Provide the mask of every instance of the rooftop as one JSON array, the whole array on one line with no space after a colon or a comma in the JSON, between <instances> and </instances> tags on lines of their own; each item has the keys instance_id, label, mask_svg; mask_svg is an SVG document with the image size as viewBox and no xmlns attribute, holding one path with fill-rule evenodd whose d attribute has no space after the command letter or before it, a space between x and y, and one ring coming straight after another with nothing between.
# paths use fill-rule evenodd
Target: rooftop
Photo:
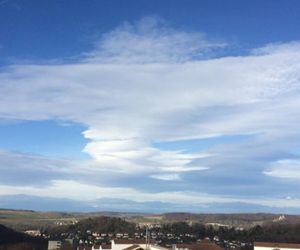
<instances>
[{"instance_id":1,"label":"rooftop","mask_svg":"<svg viewBox=\"0 0 300 250\"><path fill-rule=\"evenodd\" d=\"M290 243L280 243L264 242L254 242L254 246L258 247L262 247L279 248L291 248L300 249L300 244Z\"/></svg>"}]
</instances>

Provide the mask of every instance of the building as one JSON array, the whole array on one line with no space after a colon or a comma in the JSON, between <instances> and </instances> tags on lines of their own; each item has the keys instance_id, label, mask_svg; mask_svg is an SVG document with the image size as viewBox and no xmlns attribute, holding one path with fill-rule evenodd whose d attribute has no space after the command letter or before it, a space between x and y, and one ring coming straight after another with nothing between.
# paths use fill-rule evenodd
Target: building
<instances>
[{"instance_id":1,"label":"building","mask_svg":"<svg viewBox=\"0 0 300 250\"><path fill-rule=\"evenodd\" d=\"M196 242L198 243L188 244L177 244L173 246L174 250L224 250L223 248L213 242L212 243L209 239L205 239L203 240Z\"/></svg>"},{"instance_id":2,"label":"building","mask_svg":"<svg viewBox=\"0 0 300 250\"><path fill-rule=\"evenodd\" d=\"M286 243L280 243L262 242L254 242L254 250L300 250L300 244Z\"/></svg>"},{"instance_id":3,"label":"building","mask_svg":"<svg viewBox=\"0 0 300 250\"><path fill-rule=\"evenodd\" d=\"M101 244L103 245L99 244L97 244L93 246L92 249L93 250L111 250L111 245L109 244Z\"/></svg>"},{"instance_id":4,"label":"building","mask_svg":"<svg viewBox=\"0 0 300 250\"><path fill-rule=\"evenodd\" d=\"M57 250L61 249L61 241L55 241L51 240L49 241L48 242L48 250Z\"/></svg>"},{"instance_id":5,"label":"building","mask_svg":"<svg viewBox=\"0 0 300 250\"><path fill-rule=\"evenodd\" d=\"M36 237L37 236L41 236L41 234L40 230L27 230L23 233L29 234L28 235Z\"/></svg>"},{"instance_id":6,"label":"building","mask_svg":"<svg viewBox=\"0 0 300 250\"><path fill-rule=\"evenodd\" d=\"M136 239L132 240L124 239L115 239L111 241L111 250L123 250L130 247L134 245L137 245L141 247L142 249L146 249L146 239ZM156 243L152 241L151 241L152 244Z\"/></svg>"},{"instance_id":7,"label":"building","mask_svg":"<svg viewBox=\"0 0 300 250\"><path fill-rule=\"evenodd\" d=\"M131 240L127 239L114 239L116 240L112 240L111 249L112 250L169 250L169 249L161 247L157 245L156 245L154 240L148 240L148 243L146 243L146 239L135 239Z\"/></svg>"}]
</instances>

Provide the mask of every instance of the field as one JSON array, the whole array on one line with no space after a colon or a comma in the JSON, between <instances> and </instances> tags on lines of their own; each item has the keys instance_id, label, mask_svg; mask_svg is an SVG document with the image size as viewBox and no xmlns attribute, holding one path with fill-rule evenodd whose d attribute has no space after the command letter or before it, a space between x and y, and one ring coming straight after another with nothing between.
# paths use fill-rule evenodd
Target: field
<instances>
[{"instance_id":1,"label":"field","mask_svg":"<svg viewBox=\"0 0 300 250\"><path fill-rule=\"evenodd\" d=\"M13 228L20 231L63 225L68 225L77 223L79 220L91 217L101 216L102 215L114 217L121 217L128 221L143 225L150 224L168 223L180 221L184 221L188 223L195 223L210 224L214 226L223 225L230 227L234 226L239 227L248 228L257 225L261 225L269 223L280 223L289 224L300 223L300 216L294 215L283 215L259 213L255 214L201 214L181 213L151 214L119 213L106 212L92 213L76 213L54 212L41 212L26 210L14 210L0 209L0 224Z\"/></svg>"}]
</instances>

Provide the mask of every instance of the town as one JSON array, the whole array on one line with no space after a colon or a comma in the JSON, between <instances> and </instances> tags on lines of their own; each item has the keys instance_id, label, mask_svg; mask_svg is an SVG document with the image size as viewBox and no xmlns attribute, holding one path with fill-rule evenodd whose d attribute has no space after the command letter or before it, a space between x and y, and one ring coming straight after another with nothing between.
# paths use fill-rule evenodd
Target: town
<instances>
[{"instance_id":1,"label":"town","mask_svg":"<svg viewBox=\"0 0 300 250\"><path fill-rule=\"evenodd\" d=\"M222 224L214 223L201 224L181 221L170 223L142 223L136 224L120 218L102 216L98 217L85 219L69 225L59 225L51 228L39 230L28 230L24 233L36 237L40 237L48 241L48 250L67 249L93 250L97 249L102 250L106 249L109 250L166 250L168 249L177 250L268 250L268 245L261 245L261 242L270 242L270 244L279 241L281 242L277 247L271 246L272 249L284 248L282 242L286 248L295 249L299 240L298 232L300 231L300 225L289 225L281 224L276 221L273 224L261 226L257 225L249 228L235 227L230 227Z\"/></svg>"}]
</instances>

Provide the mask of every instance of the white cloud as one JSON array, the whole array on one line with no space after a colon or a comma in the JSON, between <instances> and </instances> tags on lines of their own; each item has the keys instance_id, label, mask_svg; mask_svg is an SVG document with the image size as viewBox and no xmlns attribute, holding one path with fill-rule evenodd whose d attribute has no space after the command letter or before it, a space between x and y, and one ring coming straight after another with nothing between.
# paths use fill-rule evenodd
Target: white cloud
<instances>
[{"instance_id":1,"label":"white cloud","mask_svg":"<svg viewBox=\"0 0 300 250\"><path fill-rule=\"evenodd\" d=\"M261 48L257 48L252 50L253 55L263 55L274 54L291 53L291 51L298 50L300 49L300 45L298 41L293 41L291 42L286 43L282 43L276 42L278 43L272 43L265 46Z\"/></svg>"},{"instance_id":2,"label":"white cloud","mask_svg":"<svg viewBox=\"0 0 300 250\"><path fill-rule=\"evenodd\" d=\"M286 159L284 160L280 160L272 164L269 170L264 171L265 174L269 176L280 178L284 178L291 179L299 180L300 178L300 161L298 160L290 160Z\"/></svg>"},{"instance_id":3,"label":"white cloud","mask_svg":"<svg viewBox=\"0 0 300 250\"><path fill-rule=\"evenodd\" d=\"M177 174L155 174L150 176L152 177L152 178L160 180L169 181L180 180L180 176Z\"/></svg>"},{"instance_id":4,"label":"white cloud","mask_svg":"<svg viewBox=\"0 0 300 250\"><path fill-rule=\"evenodd\" d=\"M51 65L15 65L2 69L0 76L0 118L5 119L38 120L53 119L82 123L89 128L82 135L89 140L84 150L92 157L92 161L80 168L92 171L102 170L113 175L120 174L144 175L164 181L184 181L182 175L187 173L215 171L228 175L227 168L232 167L239 173L242 165L245 172L250 173L250 166L258 168L261 175L278 176L285 177L291 175L296 171L294 167L282 174L277 168L265 171L271 161L278 160L285 156L291 147L299 142L298 125L300 121L299 97L300 61L299 43L266 46L258 52L248 56L226 57L215 59L207 58L212 49L222 47L225 43L213 42L201 33L189 33L164 27L152 19L147 19L135 25L126 24L103 36L96 48L82 60L75 64ZM185 139L197 139L223 135L239 135L256 134L251 143L228 145L211 149L204 153L195 148L191 154L185 150L163 150L154 146L155 142L173 141ZM63 186L54 184L55 190ZM8 187L2 190L10 191L13 187ZM39 193L36 189L27 192Z\"/></svg>"},{"instance_id":5,"label":"white cloud","mask_svg":"<svg viewBox=\"0 0 300 250\"><path fill-rule=\"evenodd\" d=\"M225 42L212 41L205 36L205 34L197 32L188 32L175 30L170 27L166 27L166 22L160 19L151 17L147 17L142 19L134 25L129 23L125 23L118 28L104 35L100 41L96 45L96 50L87 54L86 62L115 63L172 63L184 62L194 58L202 58L213 51L228 46Z\"/></svg>"}]
</instances>

